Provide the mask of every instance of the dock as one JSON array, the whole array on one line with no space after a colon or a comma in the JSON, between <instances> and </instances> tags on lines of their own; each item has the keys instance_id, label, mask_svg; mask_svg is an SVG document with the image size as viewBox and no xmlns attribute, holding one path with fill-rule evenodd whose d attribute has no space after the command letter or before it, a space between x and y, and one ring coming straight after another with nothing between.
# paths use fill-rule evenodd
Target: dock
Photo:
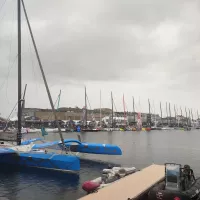
<instances>
[{"instance_id":1,"label":"dock","mask_svg":"<svg viewBox=\"0 0 200 200\"><path fill-rule=\"evenodd\" d=\"M165 166L163 165L157 165L153 164L143 169L142 170L135 173L127 176L121 179L106 187L101 189L95 193L90 194L83 197L78 200L108 200L112 199L119 200L127 200L136 199L148 192L149 189L157 183L164 179L165 173Z\"/></svg>"}]
</instances>

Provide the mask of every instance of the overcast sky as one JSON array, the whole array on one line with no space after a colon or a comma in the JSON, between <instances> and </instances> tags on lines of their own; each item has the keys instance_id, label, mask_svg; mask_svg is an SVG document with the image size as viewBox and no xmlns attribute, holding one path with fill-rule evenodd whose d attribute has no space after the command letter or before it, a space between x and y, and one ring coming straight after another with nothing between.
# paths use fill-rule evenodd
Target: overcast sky
<instances>
[{"instance_id":1,"label":"overcast sky","mask_svg":"<svg viewBox=\"0 0 200 200\"><path fill-rule=\"evenodd\" d=\"M136 111L148 111L148 98L155 104L156 112L159 112L159 102L163 101L163 108L166 101L179 106L193 108L194 112L200 108L200 90L199 86L200 64L200 0L94 0L25 0L28 14L53 99L55 101L60 89L62 90L60 106L83 107L84 103L84 86L87 86L89 100L92 108L100 107L100 89L102 94L102 107L111 107L110 92L113 91L114 100L118 110L123 110L122 98L124 93L128 110L132 110L132 96L136 97ZM0 0L0 112L2 116L7 116L17 101L17 10L16 0ZM50 106L34 51L23 13L22 18L22 55L23 85L27 83L26 107L33 107L48 108Z\"/></svg>"}]
</instances>

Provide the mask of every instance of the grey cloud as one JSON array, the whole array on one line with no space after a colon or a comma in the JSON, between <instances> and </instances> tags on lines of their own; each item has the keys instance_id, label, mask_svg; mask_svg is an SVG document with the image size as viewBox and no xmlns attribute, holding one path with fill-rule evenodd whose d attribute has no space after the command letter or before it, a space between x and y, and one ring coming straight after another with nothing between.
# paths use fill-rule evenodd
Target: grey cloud
<instances>
[{"instance_id":1,"label":"grey cloud","mask_svg":"<svg viewBox=\"0 0 200 200\"><path fill-rule=\"evenodd\" d=\"M123 80L128 78L131 71L148 68L152 65L162 66L171 56L177 59L182 50L182 46L176 46L169 52L164 51L165 47L161 48L154 43L159 40L159 34L152 38L149 36L162 24L168 22L175 23L184 23L184 14L180 15L181 11L184 10L186 5L191 5L190 1L184 1L180 0L174 1L162 1L158 0L150 1L121 1L117 0L113 1L84 1L84 3L79 1L65 1L55 2L54 0L48 1L44 0L38 4L30 0L25 2L43 64L47 75L51 77L57 77L62 79L79 80L99 80L106 81L122 79ZM183 42L184 43L186 38L190 37L194 33L187 30L183 29L179 39ZM25 66L30 65L30 57L27 52L27 57L23 57ZM30 71L25 67L25 73L29 74L32 70L30 66ZM136 73L131 73L131 76L137 79ZM28 51L27 37L25 40L27 51ZM185 40L181 40L182 36ZM185 63L185 61L179 61Z\"/></svg>"},{"instance_id":2,"label":"grey cloud","mask_svg":"<svg viewBox=\"0 0 200 200\"><path fill-rule=\"evenodd\" d=\"M88 81L97 82L117 82L130 83L146 88L178 91L194 91L198 90L199 62L200 42L199 44L200 33L199 29L200 9L200 2L197 0L171 0L167 1L157 0L108 0L87 0L83 1L79 0L44 0L40 1L26 0L25 3L35 38L43 65L50 86L58 85L85 85ZM16 16L16 10L14 14L15 24L12 23L14 7L16 9L16 1L8 0L0 15L0 21L3 12L7 13L0 23L0 86L8 71L9 61L10 36L13 29L13 38L11 60L13 61L17 53ZM41 76L34 51L30 54L29 40L27 36L27 28L23 17L22 33L23 39L23 55L22 59L23 75L24 82L42 82ZM17 65L15 64L12 69L9 78L13 80L17 78Z\"/></svg>"}]
</instances>

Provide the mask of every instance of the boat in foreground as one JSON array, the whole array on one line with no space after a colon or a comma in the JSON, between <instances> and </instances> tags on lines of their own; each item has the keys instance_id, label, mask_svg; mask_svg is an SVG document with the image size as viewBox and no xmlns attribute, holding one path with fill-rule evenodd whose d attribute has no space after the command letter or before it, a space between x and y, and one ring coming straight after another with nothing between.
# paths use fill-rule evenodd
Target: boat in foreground
<instances>
[{"instance_id":1,"label":"boat in foreground","mask_svg":"<svg viewBox=\"0 0 200 200\"><path fill-rule=\"evenodd\" d=\"M76 152L94 154L113 155L122 155L122 152L120 148L116 145L107 144L95 143L90 143L80 142L79 140L73 139L66 139L65 138L64 143L69 152ZM61 141L46 142L41 139L41 141L44 143L40 144L35 144L33 147L33 149L42 149L46 148L60 150L64 150ZM26 144L30 143L28 142L30 141L26 141ZM37 140L39 140L38 138Z\"/></svg>"},{"instance_id":2,"label":"boat in foreground","mask_svg":"<svg viewBox=\"0 0 200 200\"><path fill-rule=\"evenodd\" d=\"M194 199L192 200L200 199L200 178L195 178L193 171L190 167L189 165L184 165L183 169L180 164L170 163L166 163L165 166L165 180L161 182L156 185L149 191L148 198L150 200L160 199L165 200L189 200Z\"/></svg>"},{"instance_id":3,"label":"boat in foreground","mask_svg":"<svg viewBox=\"0 0 200 200\"><path fill-rule=\"evenodd\" d=\"M73 171L73 172L81 170L80 169L80 161L78 157L73 155L54 153L56 152L51 152L49 153L41 147L41 148L34 149L35 144L31 143L32 144L25 145L0 148L0 163L4 164L15 165L19 166L28 167L41 168L51 170L56 170L64 172Z\"/></svg>"},{"instance_id":4,"label":"boat in foreground","mask_svg":"<svg viewBox=\"0 0 200 200\"><path fill-rule=\"evenodd\" d=\"M109 167L108 168L103 170L102 172L102 176L97 178L93 180L84 182L82 186L82 189L88 193L86 194L89 194L98 191L98 190L107 186L117 181L126 176L134 173L137 171L135 167L128 168L118 167L112 167L114 168Z\"/></svg>"},{"instance_id":5,"label":"boat in foreground","mask_svg":"<svg viewBox=\"0 0 200 200\"><path fill-rule=\"evenodd\" d=\"M73 154L73 152L90 153L96 154L117 155L122 155L122 151L119 147L115 145L105 144L85 143L81 143L80 141L73 139L65 139L64 142L65 146L64 148L61 141L57 141L47 142L40 138L36 138L28 140L22 141L21 146L16 146L9 143L2 142L0 150L0 163L16 165L28 167L42 168L52 170L57 170L65 172L68 171L75 171L75 172L80 170L80 161L79 157ZM48 152L48 149L60 150L64 152L64 154L59 153L55 152ZM41 140L42 144L35 144L33 143ZM67 149L67 153L66 151L65 147Z\"/></svg>"}]
</instances>

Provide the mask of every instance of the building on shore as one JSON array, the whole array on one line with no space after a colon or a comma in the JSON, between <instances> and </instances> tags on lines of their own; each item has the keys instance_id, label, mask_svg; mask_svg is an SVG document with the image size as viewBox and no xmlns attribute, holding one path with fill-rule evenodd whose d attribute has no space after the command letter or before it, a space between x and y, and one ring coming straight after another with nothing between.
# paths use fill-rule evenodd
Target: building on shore
<instances>
[{"instance_id":1,"label":"building on shore","mask_svg":"<svg viewBox=\"0 0 200 200\"><path fill-rule=\"evenodd\" d=\"M60 108L57 110L57 114L58 120L82 120L83 118L83 109L76 107L77 108L72 108L68 107L70 108ZM31 108L24 108L23 111L23 116L30 116L41 119L42 120L55 120L55 118L53 114L51 109L47 109ZM99 109L96 109L92 110L87 110L87 119L88 121L92 121L93 116L97 122L98 121L100 120L100 111ZM102 108L104 109L101 109L101 116L102 118L110 114L111 112L111 110L106 108Z\"/></svg>"}]
</instances>

